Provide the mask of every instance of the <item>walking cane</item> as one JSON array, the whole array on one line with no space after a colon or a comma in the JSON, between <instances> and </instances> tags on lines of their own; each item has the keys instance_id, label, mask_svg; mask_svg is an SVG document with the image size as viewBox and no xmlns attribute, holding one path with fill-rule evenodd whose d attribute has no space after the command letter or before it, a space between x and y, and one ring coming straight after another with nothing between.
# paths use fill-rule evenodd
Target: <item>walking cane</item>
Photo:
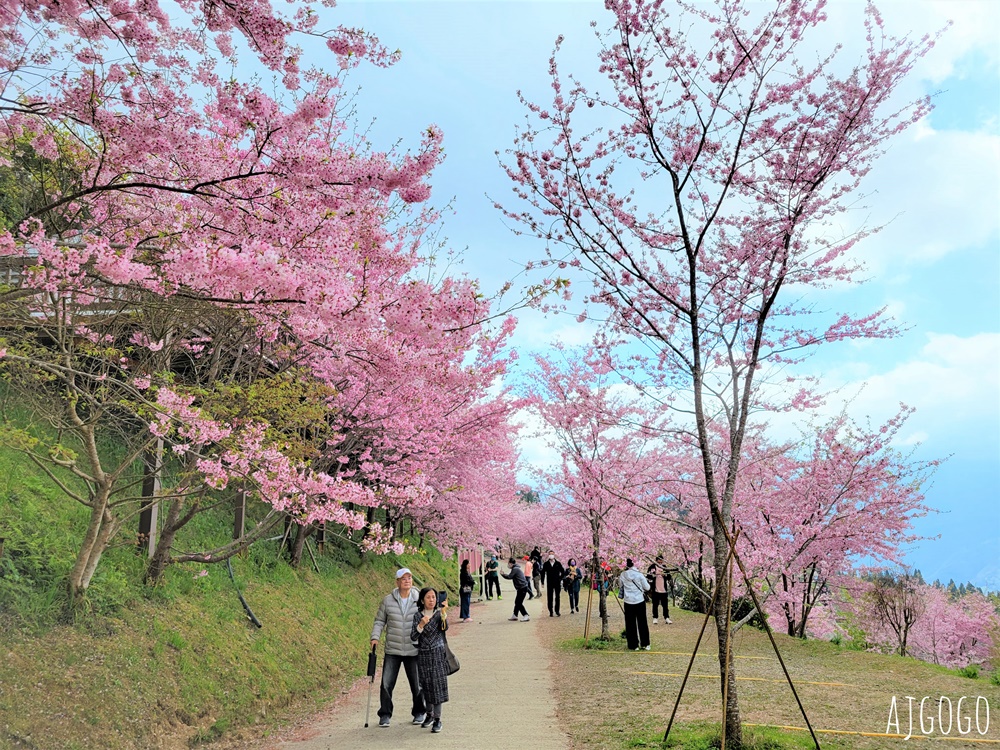
<instances>
[{"instance_id":1,"label":"walking cane","mask_svg":"<svg viewBox=\"0 0 1000 750\"><path fill-rule=\"evenodd\" d=\"M373 645L368 659L367 672L367 676L370 677L370 682L366 712L366 717L364 727L368 729L369 723L370 707L372 691L376 672L377 661L376 650L376 646Z\"/></svg>"}]
</instances>

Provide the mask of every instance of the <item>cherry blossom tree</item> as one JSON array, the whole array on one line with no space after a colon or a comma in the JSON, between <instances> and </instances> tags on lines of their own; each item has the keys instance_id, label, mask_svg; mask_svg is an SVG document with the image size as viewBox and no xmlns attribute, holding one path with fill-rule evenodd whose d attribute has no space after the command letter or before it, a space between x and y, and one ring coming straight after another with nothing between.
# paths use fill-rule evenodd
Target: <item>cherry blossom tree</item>
<instances>
[{"instance_id":1,"label":"cherry blossom tree","mask_svg":"<svg viewBox=\"0 0 1000 750\"><path fill-rule=\"evenodd\" d=\"M925 615L914 624L908 651L916 658L954 668L964 667L971 664L985 665L989 662L993 645L993 635L1000 624L1000 617L988 599L979 592L972 592L960 597L952 597L941 587L924 584L920 589L924 600Z\"/></svg>"},{"instance_id":2,"label":"cherry blossom tree","mask_svg":"<svg viewBox=\"0 0 1000 750\"><path fill-rule=\"evenodd\" d=\"M893 447L912 410L903 406L895 416L879 427L861 427L843 412L802 441L785 446L772 446L758 434L746 442L735 514L747 540L746 558L754 573L765 585L762 595L774 599L790 635L805 638L810 613L817 604L835 594L845 576L854 575L858 567L899 563L905 545L915 540L911 521L928 513L922 490L938 462L914 461L912 448L904 454Z\"/></svg>"},{"instance_id":3,"label":"cherry blossom tree","mask_svg":"<svg viewBox=\"0 0 1000 750\"><path fill-rule=\"evenodd\" d=\"M434 491L425 478L440 468L437 457L505 364L499 353L511 324L488 332L489 305L469 279L432 278L420 246L436 214L410 207L428 198L427 176L441 158L441 132L430 125L415 153L373 151L342 114L343 72L363 60L384 66L394 59L370 37L351 28L317 33L318 13L305 1L287 18L264 2L183 4L171 16L158 3L13 3L0 14L0 151L6 169L31 188L21 201L5 203L0 251L11 274L0 294L5 321L2 374L49 404L41 415L56 429L56 442L43 446L31 432L5 427L4 438L39 462L66 494L86 507L90 521L69 585L74 599L84 594L103 552L139 503L135 464L160 444L174 480L157 495L167 508L165 528L148 573L154 581L170 561L223 559L239 545L180 555L170 553L177 532L218 493L238 481L269 507L257 536L278 512L305 524L330 521L363 533L370 549L390 549L392 526L373 522L371 510ZM279 78L275 85L231 78L228 72L246 50ZM323 39L336 72L300 67L299 39ZM101 445L124 437L122 453L109 457ZM292 405L304 399L325 407L322 416ZM427 439L435 428L444 431L439 445Z\"/></svg>"},{"instance_id":4,"label":"cherry blossom tree","mask_svg":"<svg viewBox=\"0 0 1000 750\"><path fill-rule=\"evenodd\" d=\"M844 588L850 595L838 606L854 627L860 630L871 648L882 651L891 652L954 668L964 667L972 664L985 666L989 663L1000 618L992 603L982 594L975 591L961 595L951 592L939 585L929 585L910 575L883 571L877 574L848 582Z\"/></svg>"},{"instance_id":5,"label":"cherry blossom tree","mask_svg":"<svg viewBox=\"0 0 1000 750\"><path fill-rule=\"evenodd\" d=\"M763 7L735 0L719 0L713 5L657 0L608 0L612 29L601 36L600 69L611 87L604 95L558 68L558 48L550 63L553 97L549 104L526 102L530 123L518 136L506 167L520 205L506 208L507 215L547 243L546 266L568 266L588 275L594 286L587 300L606 309L611 336L638 340L653 353L643 372L651 387L679 387L689 392L690 429L697 439L714 540L714 565L719 593L715 609L720 660L729 652L725 613L731 596L723 577L745 433L752 413L765 408L805 408L814 402L807 390L762 391L767 366L787 367L819 343L890 336L897 330L880 314L822 316L806 305L808 290L856 280L859 267L847 254L869 231L844 236L836 222L856 201L861 182L892 138L928 112L927 99L901 105L893 99L898 85L932 41L891 37L873 4L867 7L864 24L867 48L856 66L840 68L835 49L817 55L805 45L822 34L823 2L782 0ZM721 664L728 676L725 736L737 747L742 740L735 664ZM713 461L709 422L717 416L727 430L728 458L720 467Z\"/></svg>"},{"instance_id":6,"label":"cherry blossom tree","mask_svg":"<svg viewBox=\"0 0 1000 750\"><path fill-rule=\"evenodd\" d=\"M645 549L643 528L656 519L649 511L658 505L662 493L656 472L662 467L662 434L656 413L649 411L617 389L606 365L592 351L582 356L565 356L561 360L536 357L537 370L525 398L540 416L547 436L560 454L560 465L540 472L539 479L547 489L549 512L567 519L563 538L552 539L557 547L590 551L590 571L598 571L607 559L622 563L625 557ZM606 593L604 587L598 589L603 640L610 639Z\"/></svg>"}]
</instances>

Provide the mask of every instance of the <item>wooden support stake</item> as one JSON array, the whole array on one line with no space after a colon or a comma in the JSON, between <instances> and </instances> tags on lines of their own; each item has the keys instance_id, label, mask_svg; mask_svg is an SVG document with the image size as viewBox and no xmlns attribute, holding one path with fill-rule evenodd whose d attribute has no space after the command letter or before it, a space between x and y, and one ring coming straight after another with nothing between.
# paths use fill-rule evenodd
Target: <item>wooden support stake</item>
<instances>
[{"instance_id":1,"label":"wooden support stake","mask_svg":"<svg viewBox=\"0 0 1000 750\"><path fill-rule=\"evenodd\" d=\"M163 440L159 437L154 446L143 454L144 471L142 485L142 497L152 499L142 501L140 508L137 547L140 553L145 549L148 557L152 559L157 543L159 501L156 499L160 490L162 464Z\"/></svg>"},{"instance_id":2,"label":"wooden support stake","mask_svg":"<svg viewBox=\"0 0 1000 750\"><path fill-rule=\"evenodd\" d=\"M704 618L702 626L690 659L677 696L662 742L665 746L679 706L680 701L695 660L702 639L709 620L711 617L720 586L716 585ZM735 548L731 545L725 568L728 569L731 563Z\"/></svg>"},{"instance_id":3,"label":"wooden support stake","mask_svg":"<svg viewBox=\"0 0 1000 750\"><path fill-rule=\"evenodd\" d=\"M317 574L321 572L320 571L317 560L313 552L310 544L307 537L305 540L305 546L310 556Z\"/></svg>"},{"instance_id":4,"label":"wooden support stake","mask_svg":"<svg viewBox=\"0 0 1000 750\"><path fill-rule=\"evenodd\" d=\"M317 549L318 554L322 555L324 551L326 539L326 535L325 522L320 522L317 527L316 535Z\"/></svg>"},{"instance_id":5,"label":"wooden support stake","mask_svg":"<svg viewBox=\"0 0 1000 750\"><path fill-rule=\"evenodd\" d=\"M235 503L233 534L233 539L236 540L240 539L244 536L245 532L246 500L246 490L239 489L234 499Z\"/></svg>"},{"instance_id":6,"label":"wooden support stake","mask_svg":"<svg viewBox=\"0 0 1000 750\"><path fill-rule=\"evenodd\" d=\"M726 646L722 672L723 683L722 700L722 725L720 750L725 750L726 744L726 723L728 695L728 688L732 633L731 628L731 623L733 592L733 576L734 568L732 564L732 552L728 564L728 597L725 627L726 631Z\"/></svg>"}]
</instances>

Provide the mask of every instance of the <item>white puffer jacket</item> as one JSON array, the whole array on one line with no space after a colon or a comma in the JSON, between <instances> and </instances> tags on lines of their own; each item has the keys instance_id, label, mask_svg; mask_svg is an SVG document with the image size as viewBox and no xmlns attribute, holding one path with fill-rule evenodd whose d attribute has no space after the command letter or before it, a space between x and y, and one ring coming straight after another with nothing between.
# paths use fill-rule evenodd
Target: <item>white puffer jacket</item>
<instances>
[{"instance_id":1,"label":"white puffer jacket","mask_svg":"<svg viewBox=\"0 0 1000 750\"><path fill-rule=\"evenodd\" d=\"M398 588L394 590L382 600L375 618L370 640L378 640L384 629L386 633L385 653L400 656L416 656L419 650L410 639L413 617L417 610L419 593L416 588L411 588L409 598L401 599Z\"/></svg>"}]
</instances>

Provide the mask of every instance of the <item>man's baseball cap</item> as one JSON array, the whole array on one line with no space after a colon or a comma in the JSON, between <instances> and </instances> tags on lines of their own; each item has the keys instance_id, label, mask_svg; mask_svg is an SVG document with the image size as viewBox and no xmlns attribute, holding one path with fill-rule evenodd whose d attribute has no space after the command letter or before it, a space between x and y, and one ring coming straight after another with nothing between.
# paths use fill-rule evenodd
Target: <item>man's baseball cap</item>
<instances>
[{"instance_id":1,"label":"man's baseball cap","mask_svg":"<svg viewBox=\"0 0 1000 750\"><path fill-rule=\"evenodd\" d=\"M411 571L407 568L401 568L396 571L396 576L395 576L397 580L401 578L405 575L412 575Z\"/></svg>"}]
</instances>

